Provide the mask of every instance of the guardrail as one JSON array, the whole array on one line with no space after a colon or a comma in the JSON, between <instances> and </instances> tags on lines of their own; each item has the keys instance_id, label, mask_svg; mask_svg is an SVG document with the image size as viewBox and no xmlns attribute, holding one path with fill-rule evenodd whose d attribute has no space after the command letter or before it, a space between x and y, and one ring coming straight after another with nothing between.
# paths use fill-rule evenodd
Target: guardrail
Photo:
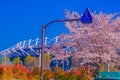
<instances>
[{"instance_id":1,"label":"guardrail","mask_svg":"<svg viewBox=\"0 0 120 80\"><path fill-rule=\"evenodd\" d=\"M93 80L120 80L120 72L100 72L96 78Z\"/></svg>"}]
</instances>

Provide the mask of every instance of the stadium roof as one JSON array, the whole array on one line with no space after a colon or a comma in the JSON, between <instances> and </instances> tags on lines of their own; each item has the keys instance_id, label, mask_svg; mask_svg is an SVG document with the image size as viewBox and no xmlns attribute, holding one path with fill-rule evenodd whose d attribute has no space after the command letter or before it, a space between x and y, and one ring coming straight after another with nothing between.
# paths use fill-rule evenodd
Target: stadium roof
<instances>
[{"instance_id":1,"label":"stadium roof","mask_svg":"<svg viewBox=\"0 0 120 80\"><path fill-rule=\"evenodd\" d=\"M34 40L30 39L26 41L26 40L23 41L18 43L11 47L0 52L0 54L1 56L12 57L27 56L27 55L38 56L40 55L41 47L41 39L37 38ZM45 44L44 42L45 48L49 48L54 44L58 42L58 37L53 38L55 39L49 39L47 36L45 39Z\"/></svg>"}]
</instances>

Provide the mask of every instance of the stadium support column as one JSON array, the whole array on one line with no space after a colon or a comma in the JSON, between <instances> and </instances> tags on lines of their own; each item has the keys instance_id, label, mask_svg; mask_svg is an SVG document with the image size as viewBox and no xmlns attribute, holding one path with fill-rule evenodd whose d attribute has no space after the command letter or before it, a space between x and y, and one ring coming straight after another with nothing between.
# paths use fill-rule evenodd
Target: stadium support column
<instances>
[{"instance_id":1,"label":"stadium support column","mask_svg":"<svg viewBox=\"0 0 120 80\"><path fill-rule=\"evenodd\" d=\"M39 69L41 66L41 51L40 49L39 54L40 52L38 61L39 65Z\"/></svg>"}]
</instances>

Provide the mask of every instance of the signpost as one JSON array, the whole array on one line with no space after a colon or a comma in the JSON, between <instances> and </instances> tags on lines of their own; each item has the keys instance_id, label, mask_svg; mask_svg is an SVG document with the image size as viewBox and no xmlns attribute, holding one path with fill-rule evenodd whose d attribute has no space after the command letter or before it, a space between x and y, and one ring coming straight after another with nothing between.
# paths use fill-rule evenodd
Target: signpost
<instances>
[{"instance_id":1,"label":"signpost","mask_svg":"<svg viewBox=\"0 0 120 80\"><path fill-rule=\"evenodd\" d=\"M40 80L43 80L43 63L44 49L44 34L45 30L50 24L58 22L66 22L77 21L81 20L81 23L85 24L92 23L92 17L88 8L87 8L84 13L82 17L77 19L73 19L61 20L54 20L49 22L45 25L42 26L42 48L41 52L42 50L41 55L41 62L40 75Z\"/></svg>"},{"instance_id":2,"label":"signpost","mask_svg":"<svg viewBox=\"0 0 120 80\"><path fill-rule=\"evenodd\" d=\"M87 8L84 13L82 17L81 18L81 23L85 24L92 23L92 17L88 8Z\"/></svg>"}]
</instances>

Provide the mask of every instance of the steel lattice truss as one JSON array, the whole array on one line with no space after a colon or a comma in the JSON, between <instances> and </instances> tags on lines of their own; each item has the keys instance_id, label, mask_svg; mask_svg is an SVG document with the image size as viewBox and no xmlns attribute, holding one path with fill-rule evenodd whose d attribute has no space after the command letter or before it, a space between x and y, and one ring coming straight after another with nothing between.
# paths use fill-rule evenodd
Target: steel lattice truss
<instances>
[{"instance_id":1,"label":"steel lattice truss","mask_svg":"<svg viewBox=\"0 0 120 80\"><path fill-rule=\"evenodd\" d=\"M13 46L0 52L0 55L2 56L11 57L9 58L14 57L25 56L30 55L35 56L39 56L41 51L41 39L37 38L34 40L30 39L27 41L25 40L16 44ZM53 38L55 39L49 39L47 36L45 39L45 44L44 42L45 48L50 48L52 45L57 43L58 41L58 37Z\"/></svg>"}]
</instances>

